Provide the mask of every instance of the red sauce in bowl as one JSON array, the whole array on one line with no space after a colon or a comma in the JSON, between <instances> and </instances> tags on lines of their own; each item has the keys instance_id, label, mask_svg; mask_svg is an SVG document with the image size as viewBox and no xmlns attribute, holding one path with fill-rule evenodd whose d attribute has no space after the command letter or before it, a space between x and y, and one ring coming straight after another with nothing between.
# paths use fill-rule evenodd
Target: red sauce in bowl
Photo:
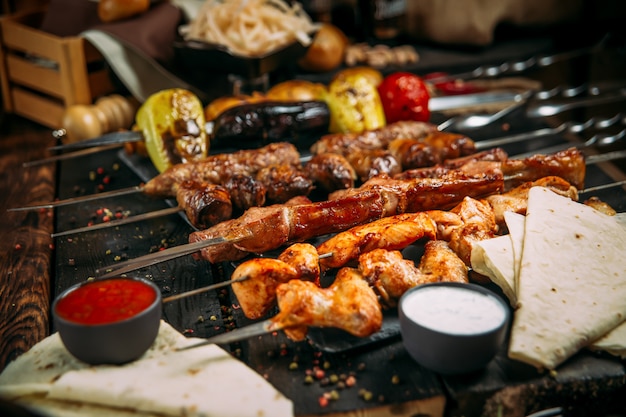
<instances>
[{"instance_id":1,"label":"red sauce in bowl","mask_svg":"<svg viewBox=\"0 0 626 417\"><path fill-rule=\"evenodd\" d=\"M94 280L71 291L58 301L56 305L56 312L59 317L72 322L91 325L111 323L127 319L141 312L153 304L157 297L155 290L141 281L121 278Z\"/></svg>"}]
</instances>

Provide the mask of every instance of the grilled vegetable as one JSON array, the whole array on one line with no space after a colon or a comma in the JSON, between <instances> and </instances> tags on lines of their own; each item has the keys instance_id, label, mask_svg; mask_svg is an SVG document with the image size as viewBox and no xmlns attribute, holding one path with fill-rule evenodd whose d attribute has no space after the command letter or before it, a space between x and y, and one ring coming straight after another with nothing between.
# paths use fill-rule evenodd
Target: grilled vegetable
<instances>
[{"instance_id":1,"label":"grilled vegetable","mask_svg":"<svg viewBox=\"0 0 626 417\"><path fill-rule=\"evenodd\" d=\"M174 164L194 161L206 158L209 145L204 127L205 123L204 108L199 99L192 93L183 89L167 89L154 94L147 99L139 109L136 115L136 126L143 134L146 147L151 160L159 172L162 172Z\"/></svg>"},{"instance_id":2,"label":"grilled vegetable","mask_svg":"<svg viewBox=\"0 0 626 417\"><path fill-rule=\"evenodd\" d=\"M327 104L321 101L284 102L282 101L264 101L256 103L249 103L229 108L222 113L214 120L207 123L207 133L211 139L211 147L231 147L240 148L258 146L275 141L287 141L304 146L308 145L311 140L318 139L320 135L328 131L330 120L330 113Z\"/></svg>"},{"instance_id":3,"label":"grilled vegetable","mask_svg":"<svg viewBox=\"0 0 626 417\"><path fill-rule=\"evenodd\" d=\"M405 72L397 72L386 76L378 87L379 92L386 119L390 123L405 120L410 120L427 122L430 118L429 103L430 95L427 87L423 80L418 76L414 74Z\"/></svg>"},{"instance_id":4,"label":"grilled vegetable","mask_svg":"<svg viewBox=\"0 0 626 417\"><path fill-rule=\"evenodd\" d=\"M327 101L332 116L329 130L334 133L346 133L351 132L358 133L367 130L373 130L385 126L386 122L382 104L376 86L370 82L369 78L359 73L350 73L333 79L328 87Z\"/></svg>"}]
</instances>

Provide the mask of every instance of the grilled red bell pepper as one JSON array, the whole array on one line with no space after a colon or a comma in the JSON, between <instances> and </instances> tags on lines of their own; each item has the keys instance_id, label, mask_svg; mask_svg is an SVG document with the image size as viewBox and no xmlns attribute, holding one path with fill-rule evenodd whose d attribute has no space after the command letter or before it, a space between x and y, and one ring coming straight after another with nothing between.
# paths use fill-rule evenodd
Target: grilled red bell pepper
<instances>
[{"instance_id":1,"label":"grilled red bell pepper","mask_svg":"<svg viewBox=\"0 0 626 417\"><path fill-rule=\"evenodd\" d=\"M427 121L430 119L430 112L428 106L430 95L427 87L422 78L417 75L406 72L396 72L385 77L378 87L380 97L387 122L388 123L404 120Z\"/></svg>"}]
</instances>

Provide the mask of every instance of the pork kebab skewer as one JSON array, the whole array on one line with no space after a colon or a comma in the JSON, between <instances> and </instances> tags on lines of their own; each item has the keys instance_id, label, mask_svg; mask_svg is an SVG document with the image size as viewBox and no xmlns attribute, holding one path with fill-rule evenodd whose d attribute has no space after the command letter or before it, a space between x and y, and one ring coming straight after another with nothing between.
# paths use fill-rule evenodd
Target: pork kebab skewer
<instances>
[{"instance_id":1,"label":"pork kebab skewer","mask_svg":"<svg viewBox=\"0 0 626 417\"><path fill-rule=\"evenodd\" d=\"M188 239L191 243L223 236L233 236L236 230L247 235L237 242L208 246L195 255L213 263L242 259L250 253L261 253L276 249L289 242L303 241L326 234L341 232L353 226L397 214L433 210L444 210L452 208L466 197L479 198L505 191L504 176L501 169L496 166L491 166L490 170L469 173L454 171L438 178L394 179L377 177L364 185L323 202L287 208L279 207L252 208L236 219L224 222L205 230L191 233ZM579 165L584 171L584 158L579 154ZM261 240L254 236L265 236Z\"/></svg>"},{"instance_id":2,"label":"pork kebab skewer","mask_svg":"<svg viewBox=\"0 0 626 417\"><path fill-rule=\"evenodd\" d=\"M205 229L222 221L230 219L231 214L241 213L251 207L265 205L266 200L271 204L282 203L298 195L307 196L314 187L320 187L336 196L352 188L354 176L347 162L340 154L321 154L315 156L301 169L291 165L270 166L260 170L254 178L242 175L236 175L230 178L223 187L215 184L199 184L192 181L184 181L177 190L178 209L167 209L157 212L147 213L70 230L54 233L51 237L56 237L113 227L170 214L184 210L188 220L195 229ZM466 156L447 160L434 167L414 169L406 171L394 177L398 179L421 178L435 178L450 174L456 169L467 173L488 171L495 165L501 168L505 176L505 185L507 189L523 181L527 181L550 175L558 175L579 186L583 184L585 168L580 163L580 153L574 150L563 151L554 155L535 155L522 160L509 160L506 153L500 147Z\"/></svg>"},{"instance_id":3,"label":"pork kebab skewer","mask_svg":"<svg viewBox=\"0 0 626 417\"><path fill-rule=\"evenodd\" d=\"M135 193L143 193L147 195L162 198L175 197L177 184L189 180L199 183L225 184L230 178L236 175L252 176L261 169L273 165L287 165L300 166L302 162L300 153L293 144L285 142L278 142L269 144L261 148L240 150L232 153L224 153L211 155L201 160L197 161L176 164L153 178L144 184L124 189L71 198L66 200L55 201L51 203L11 209L9 210L33 210L43 208L49 208L110 197ZM422 122L408 123L409 127L414 126L413 130L403 125L402 130L394 124L389 125L369 133L376 135L388 135L392 132L404 135L408 138L419 139L423 137ZM333 171L333 175L337 175L338 171Z\"/></svg>"}]
</instances>

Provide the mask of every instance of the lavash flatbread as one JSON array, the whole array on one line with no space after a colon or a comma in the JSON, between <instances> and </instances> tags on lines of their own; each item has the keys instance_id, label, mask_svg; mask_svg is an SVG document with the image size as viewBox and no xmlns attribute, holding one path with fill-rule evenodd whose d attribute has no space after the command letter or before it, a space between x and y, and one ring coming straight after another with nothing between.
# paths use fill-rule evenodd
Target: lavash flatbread
<instances>
[{"instance_id":1,"label":"lavash flatbread","mask_svg":"<svg viewBox=\"0 0 626 417\"><path fill-rule=\"evenodd\" d=\"M517 297L515 288L518 275L514 272L519 270L519 262L521 258L521 252L523 247L525 218L521 215L513 212L505 212L505 218L509 234L490 239L476 243L472 250L472 268L477 272L489 277L494 283L500 287L512 306L516 303ZM626 357L626 323L623 323L587 347L591 350L602 351L622 358ZM614 217L626 232L626 213L619 213ZM514 264L518 264L515 269Z\"/></svg>"},{"instance_id":2,"label":"lavash flatbread","mask_svg":"<svg viewBox=\"0 0 626 417\"><path fill-rule=\"evenodd\" d=\"M493 238L475 242L472 247L470 261L473 270L491 279L495 284L499 286L509 301L510 305L515 307L517 302L516 284L514 267L515 247L510 235L508 234ZM507 228L517 226L523 230L524 216L513 212L506 212L505 217Z\"/></svg>"},{"instance_id":3,"label":"lavash flatbread","mask_svg":"<svg viewBox=\"0 0 626 417\"><path fill-rule=\"evenodd\" d=\"M6 367L0 377L0 396L25 405L45 415L55 416L95 415L174 416L293 416L293 404L261 376L217 346L210 345L177 352L175 348L198 342L199 339L186 338L166 323L162 321L155 344L139 360L122 366L90 366L75 359L63 346L57 333L46 338Z\"/></svg>"},{"instance_id":4,"label":"lavash flatbread","mask_svg":"<svg viewBox=\"0 0 626 417\"><path fill-rule=\"evenodd\" d=\"M539 368L554 369L579 350L617 327L626 316L626 259L623 255L626 250L626 233L615 219L592 208L558 195L544 187L533 187L529 193L524 235L524 242L518 281L518 308L514 315L508 354L510 358L526 362Z\"/></svg>"}]
</instances>

